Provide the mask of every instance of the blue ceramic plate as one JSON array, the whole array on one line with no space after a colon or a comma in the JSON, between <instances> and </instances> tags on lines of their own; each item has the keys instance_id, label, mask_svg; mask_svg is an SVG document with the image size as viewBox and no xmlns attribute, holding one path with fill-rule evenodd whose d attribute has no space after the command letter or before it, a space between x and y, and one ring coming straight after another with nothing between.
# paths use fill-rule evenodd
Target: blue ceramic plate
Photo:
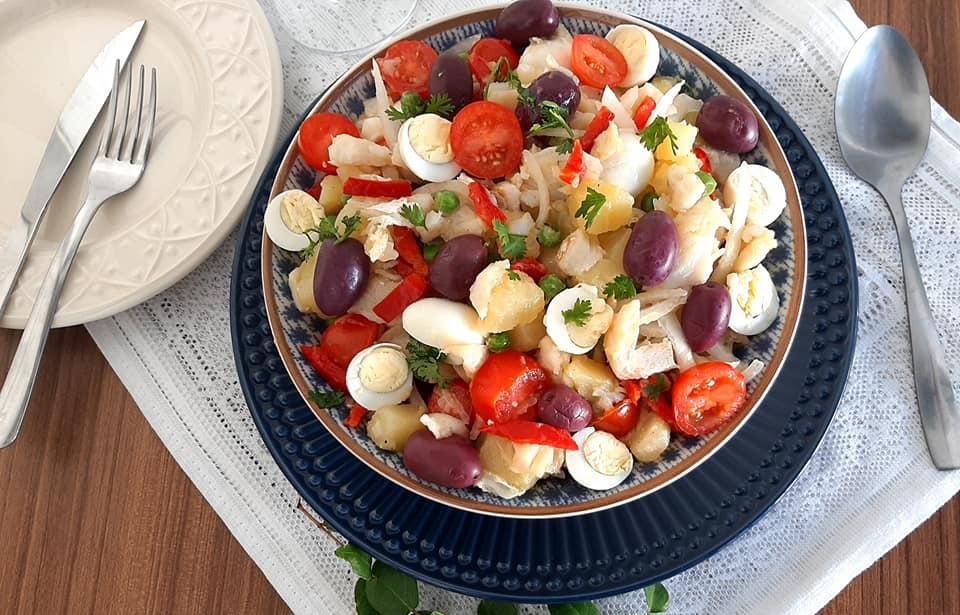
<instances>
[{"instance_id":1,"label":"blue ceramic plate","mask_svg":"<svg viewBox=\"0 0 960 615\"><path fill-rule=\"evenodd\" d=\"M585 516L553 519L505 519L465 512L420 498L368 468L334 439L305 404L286 371L273 342L262 291L261 262L262 217L272 181L282 161L278 155L265 174L240 230L231 293L232 332L239 377L253 417L275 460L303 498L338 531L376 557L431 584L479 597L524 602L568 602L596 598L634 590L678 573L708 557L755 521L790 485L815 450L839 402L854 351L857 305L856 271L851 240L841 206L827 174L808 141L778 103L748 76L710 49L689 41L728 73L755 103L785 150L802 196L807 236L807 285L796 341L760 408L724 447L681 480L634 502Z\"/></svg>"},{"instance_id":2,"label":"blue ceramic plate","mask_svg":"<svg viewBox=\"0 0 960 615\"><path fill-rule=\"evenodd\" d=\"M278 351L299 391L331 434L366 464L397 483L425 497L466 510L502 516L554 517L593 512L639 498L667 485L697 467L731 438L759 405L783 364L798 323L805 279L806 245L800 200L786 155L769 125L760 120L760 146L743 158L776 170L785 183L788 208L772 226L779 244L764 261L778 289L781 313L769 329L749 339L749 344L740 351L740 358L748 362L757 358L765 364L763 372L749 383L746 407L732 422L702 438L686 438L676 433L663 457L657 463L637 464L628 479L613 489L597 493L563 477L542 480L522 496L509 501L478 489L449 489L421 480L404 466L401 455L379 449L364 430L345 427L346 408L327 410L313 405L308 393L326 386L298 350L301 344L312 344L323 327L321 320L300 313L293 301L287 276L301 261L298 255L274 247L266 236L261 250L266 307ZM680 77L693 96L703 99L722 92L752 105L748 96L713 62L670 33L644 22L658 37L662 53L658 74ZM438 49L445 49L468 36L492 32L499 9L485 9L442 18L407 34L404 38L422 38ZM364 100L374 97L374 88L369 59L359 63L326 91L314 109L339 112L356 117L363 109ZM561 6L562 22L571 33L605 34L613 26L633 19L626 16L585 7ZM286 152L272 189L274 195L286 189L309 189L315 182L314 172L303 160L295 143Z\"/></svg>"}]
</instances>

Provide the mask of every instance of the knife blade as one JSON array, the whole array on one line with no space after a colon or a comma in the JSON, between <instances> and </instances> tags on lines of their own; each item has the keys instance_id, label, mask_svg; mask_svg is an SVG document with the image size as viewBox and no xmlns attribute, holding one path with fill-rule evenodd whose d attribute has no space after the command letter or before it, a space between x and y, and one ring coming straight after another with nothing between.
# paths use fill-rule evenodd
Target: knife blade
<instances>
[{"instance_id":1,"label":"knife blade","mask_svg":"<svg viewBox=\"0 0 960 615\"><path fill-rule=\"evenodd\" d=\"M0 275L0 315L4 311L18 277L26 261L29 249L50 200L65 173L97 118L112 89L114 69L118 59L122 71L141 34L146 20L140 20L127 27L106 44L87 70L64 107L46 147L18 218L10 230L0 256L0 266L6 266L6 270Z\"/></svg>"}]
</instances>

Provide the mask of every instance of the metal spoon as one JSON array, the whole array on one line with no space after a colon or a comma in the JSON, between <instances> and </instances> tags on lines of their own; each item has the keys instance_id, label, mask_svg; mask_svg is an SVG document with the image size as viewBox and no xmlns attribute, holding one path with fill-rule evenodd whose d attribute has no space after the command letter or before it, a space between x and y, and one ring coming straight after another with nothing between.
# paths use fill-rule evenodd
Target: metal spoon
<instances>
[{"instance_id":1,"label":"metal spoon","mask_svg":"<svg viewBox=\"0 0 960 615\"><path fill-rule=\"evenodd\" d=\"M941 470L960 468L960 412L955 401L943 348L939 341L922 281L901 197L902 186L924 157L930 133L931 119L929 87L923 67L915 51L898 31L888 26L876 26L868 30L858 39L844 62L838 83L835 114L838 137L843 157L854 173L877 189L887 203L894 219L901 252L916 390L922 425L934 465Z\"/></svg>"}]
</instances>

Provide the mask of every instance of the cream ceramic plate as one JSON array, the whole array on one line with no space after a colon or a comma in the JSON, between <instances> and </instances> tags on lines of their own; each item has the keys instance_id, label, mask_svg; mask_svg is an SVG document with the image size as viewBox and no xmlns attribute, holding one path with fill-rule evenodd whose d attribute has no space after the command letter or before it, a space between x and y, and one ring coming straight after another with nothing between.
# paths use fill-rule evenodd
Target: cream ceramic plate
<instances>
[{"instance_id":1,"label":"cream ceramic plate","mask_svg":"<svg viewBox=\"0 0 960 615\"><path fill-rule=\"evenodd\" d=\"M148 21L130 62L158 67L158 122L151 158L141 181L134 189L105 203L87 233L65 287L54 326L77 324L106 317L145 300L167 288L200 264L235 226L276 141L282 109L282 77L278 51L269 26L255 0L0 0L0 187L0 246L19 212L53 126L67 98L97 53L116 33L140 18ZM82 201L89 166L101 128L96 124L50 204L24 270L0 326L22 328L52 256ZM11 264L0 262L0 272Z\"/></svg>"}]
</instances>

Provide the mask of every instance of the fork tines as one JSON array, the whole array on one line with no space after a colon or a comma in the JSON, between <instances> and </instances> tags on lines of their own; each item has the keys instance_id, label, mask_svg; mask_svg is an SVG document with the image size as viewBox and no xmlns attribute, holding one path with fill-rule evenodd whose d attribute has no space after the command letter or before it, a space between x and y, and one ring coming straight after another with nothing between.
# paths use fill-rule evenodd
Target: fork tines
<instances>
[{"instance_id":1,"label":"fork tines","mask_svg":"<svg viewBox=\"0 0 960 615\"><path fill-rule=\"evenodd\" d=\"M144 116L144 87L145 67L141 64L139 68L139 84L137 92L137 103L131 118L130 107L133 74L133 68L126 73L123 101L123 109L117 118L118 95L121 75L119 59L115 65L113 85L106 113L107 122L102 135L97 155L107 158L139 165L144 164L154 132L156 108L156 68L151 69L150 89L147 98L146 116ZM130 119L136 120L134 130L128 134L127 126Z\"/></svg>"}]
</instances>

